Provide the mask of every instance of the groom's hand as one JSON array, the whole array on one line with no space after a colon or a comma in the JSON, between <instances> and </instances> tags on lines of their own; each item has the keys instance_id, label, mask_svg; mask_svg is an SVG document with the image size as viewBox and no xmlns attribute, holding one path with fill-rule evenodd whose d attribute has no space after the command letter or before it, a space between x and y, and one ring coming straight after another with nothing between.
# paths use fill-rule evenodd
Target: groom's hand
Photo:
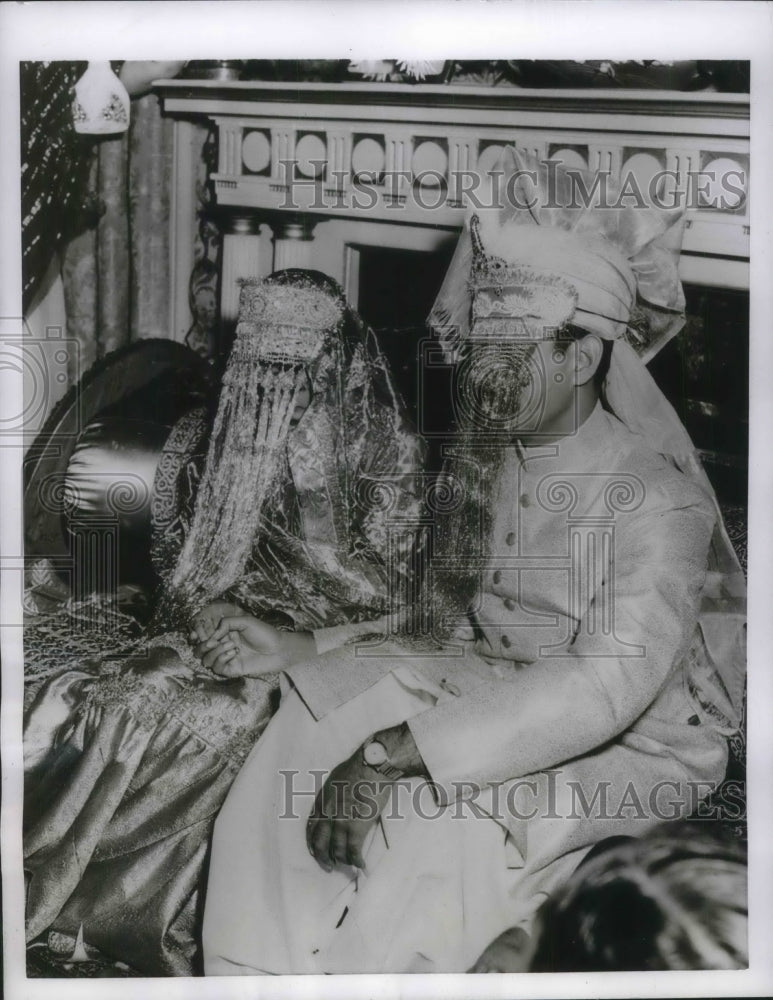
<instances>
[{"instance_id":1,"label":"groom's hand","mask_svg":"<svg viewBox=\"0 0 773 1000\"><path fill-rule=\"evenodd\" d=\"M377 822L388 801L393 782L362 762L362 752L359 748L350 758L334 768L317 797L306 831L308 848L321 867L327 871L343 866L353 866L364 870L363 845L371 829Z\"/></svg>"},{"instance_id":2,"label":"groom's hand","mask_svg":"<svg viewBox=\"0 0 773 1000\"><path fill-rule=\"evenodd\" d=\"M328 871L337 866L354 866L364 870L363 846L366 838L386 807L395 778L387 778L380 770L365 763L363 747L372 740L378 741L387 752L392 769L405 777L427 777L426 768L406 722L376 734L333 770L318 795L306 831L308 849L319 864Z\"/></svg>"}]
</instances>

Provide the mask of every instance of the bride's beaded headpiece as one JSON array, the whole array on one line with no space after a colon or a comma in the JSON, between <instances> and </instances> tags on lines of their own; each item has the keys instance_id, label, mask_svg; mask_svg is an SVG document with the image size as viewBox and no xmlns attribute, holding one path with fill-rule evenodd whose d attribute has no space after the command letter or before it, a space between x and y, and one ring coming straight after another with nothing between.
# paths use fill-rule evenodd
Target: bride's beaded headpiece
<instances>
[{"instance_id":1,"label":"bride's beaded headpiece","mask_svg":"<svg viewBox=\"0 0 773 1000\"><path fill-rule=\"evenodd\" d=\"M232 353L233 360L256 361L283 364L309 364L321 355L332 332L336 330L343 320L345 305L309 280L291 285L256 279L246 279L241 284L239 318L236 341Z\"/></svg>"}]
</instances>

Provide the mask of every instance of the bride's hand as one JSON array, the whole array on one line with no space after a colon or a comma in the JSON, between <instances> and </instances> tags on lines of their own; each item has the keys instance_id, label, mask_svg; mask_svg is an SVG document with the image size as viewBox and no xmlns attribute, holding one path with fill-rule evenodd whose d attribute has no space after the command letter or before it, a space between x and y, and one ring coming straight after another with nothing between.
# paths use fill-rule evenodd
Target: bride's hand
<instances>
[{"instance_id":1,"label":"bride's hand","mask_svg":"<svg viewBox=\"0 0 773 1000\"><path fill-rule=\"evenodd\" d=\"M207 641L203 642L196 650L204 665L222 676L257 676L278 671L316 655L316 647L312 634L304 632L284 632L250 615L240 615L223 619Z\"/></svg>"},{"instance_id":2,"label":"bride's hand","mask_svg":"<svg viewBox=\"0 0 773 1000\"><path fill-rule=\"evenodd\" d=\"M215 601L205 607L195 615L191 624L192 628L189 636L190 642L200 644L211 638L216 628L225 617L231 617L243 615L243 609L238 605L224 601Z\"/></svg>"}]
</instances>

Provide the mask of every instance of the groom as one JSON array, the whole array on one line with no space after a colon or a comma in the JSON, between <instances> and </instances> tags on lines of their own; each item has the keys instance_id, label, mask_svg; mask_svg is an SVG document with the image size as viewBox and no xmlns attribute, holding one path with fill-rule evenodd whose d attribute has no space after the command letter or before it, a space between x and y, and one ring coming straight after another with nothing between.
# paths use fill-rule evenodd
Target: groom
<instances>
[{"instance_id":1,"label":"groom","mask_svg":"<svg viewBox=\"0 0 773 1000\"><path fill-rule=\"evenodd\" d=\"M500 212L471 217L430 321L460 363L458 385L471 388L452 478L463 496L436 535L435 564L428 587L436 645L394 640L358 648L353 631L329 630L291 640L253 619L224 620L200 654L224 671L235 648L248 671L283 670L283 704L239 774L216 824L203 932L207 974L465 971L494 937L515 924L528 932L534 911L598 841L610 835L639 834L661 820L687 814L724 774L727 735L737 723L743 678L741 574L719 518L715 498L683 428L626 339L633 311L652 343L661 343L680 326L683 300L676 270L682 221L672 212L555 210L554 172L511 151L510 175L535 177L540 200L527 212L503 200Z\"/></svg>"}]
</instances>

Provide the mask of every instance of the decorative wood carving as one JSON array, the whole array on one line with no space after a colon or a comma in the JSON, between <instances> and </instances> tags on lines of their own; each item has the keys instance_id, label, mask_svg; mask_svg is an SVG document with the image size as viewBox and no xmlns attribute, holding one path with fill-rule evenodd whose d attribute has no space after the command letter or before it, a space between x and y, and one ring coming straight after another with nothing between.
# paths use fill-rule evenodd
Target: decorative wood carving
<instances>
[{"instance_id":1,"label":"decorative wood carving","mask_svg":"<svg viewBox=\"0 0 773 1000\"><path fill-rule=\"evenodd\" d=\"M173 80L158 84L166 112L179 118L210 118L219 130L219 168L211 177L218 205L255 213L256 222L275 222L282 213L306 215L316 238L295 239L289 254L338 277L352 269L344 259L361 229L371 240L382 224L388 246L417 246L416 226L440 242L463 223L466 176L493 167L503 146L509 144L586 169L629 178L646 193L652 179L659 197L692 174L688 220L680 272L686 281L722 287L748 288L749 230L749 97L736 94L604 91L555 91L388 84L300 84ZM190 177L191 170L178 162L178 180ZM172 225L181 229L191 224L177 218ZM286 256L277 239L277 258Z\"/></svg>"}]
</instances>

